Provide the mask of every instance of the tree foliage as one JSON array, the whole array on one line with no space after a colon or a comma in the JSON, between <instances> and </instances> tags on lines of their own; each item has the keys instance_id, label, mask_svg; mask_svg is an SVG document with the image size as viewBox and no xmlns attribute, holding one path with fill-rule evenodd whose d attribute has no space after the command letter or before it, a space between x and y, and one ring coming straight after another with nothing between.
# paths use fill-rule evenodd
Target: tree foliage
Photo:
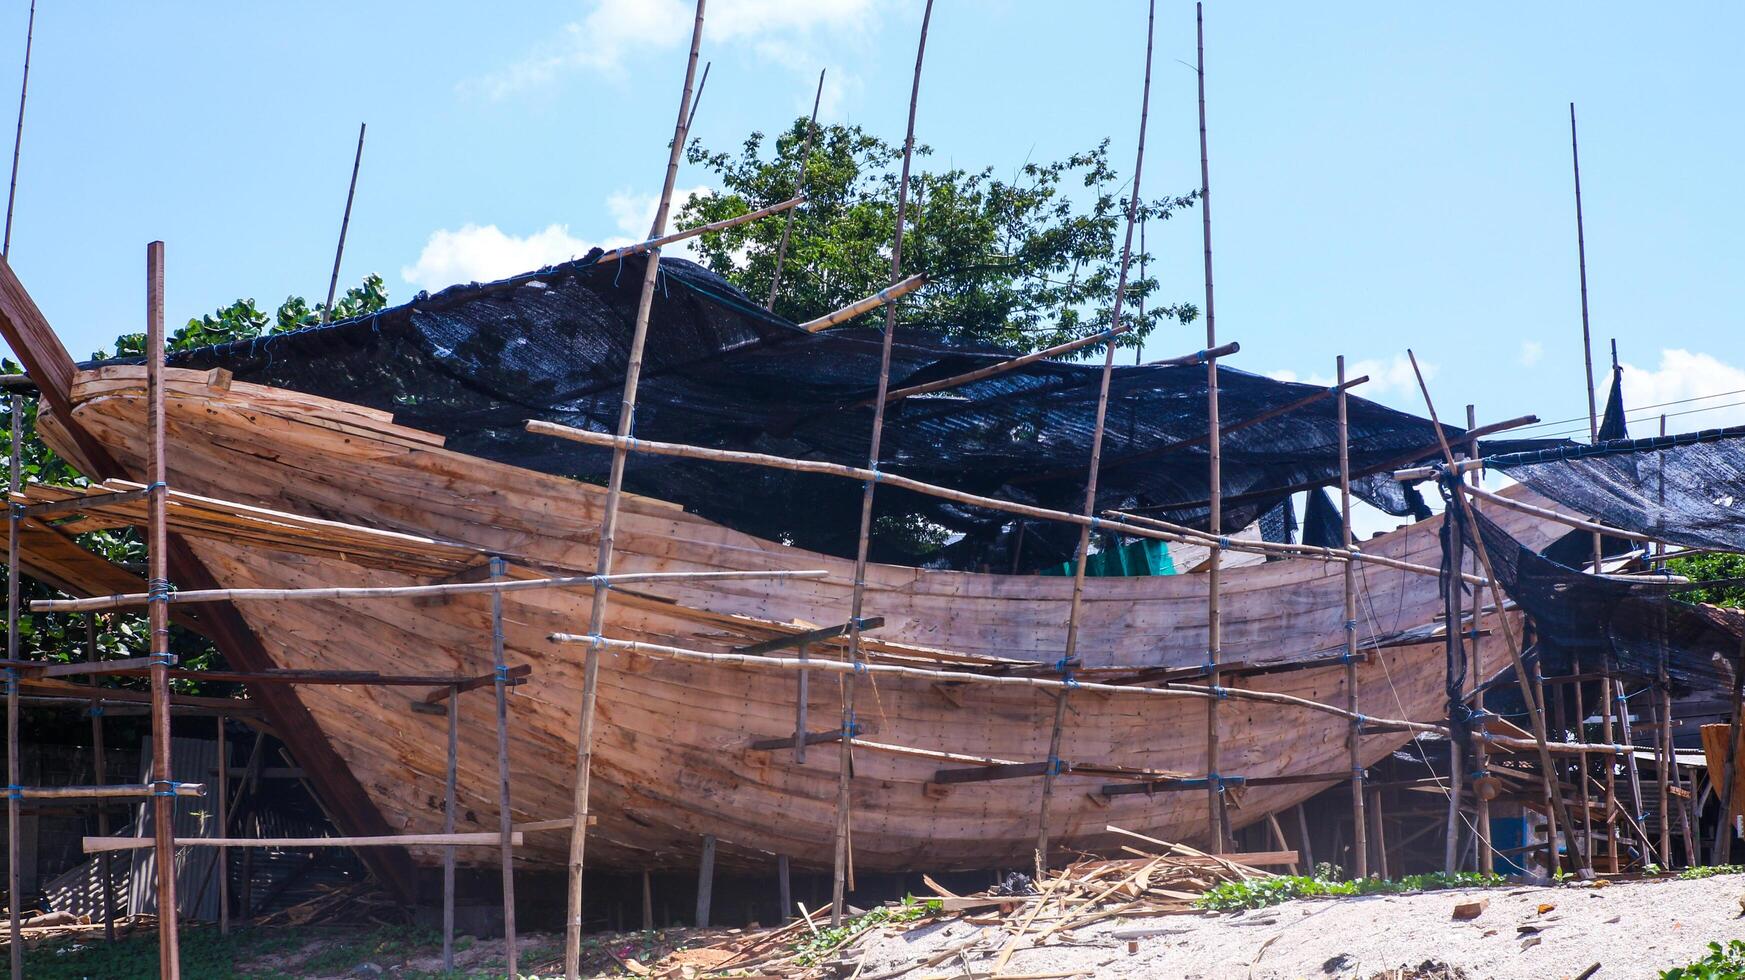
<instances>
[{"instance_id":1,"label":"tree foliage","mask_svg":"<svg viewBox=\"0 0 1745 980\"><path fill-rule=\"evenodd\" d=\"M931 281L899 306L904 323L933 327L957 338L1028 350L1057 345L1107 327L1118 279L1128 186L1110 165L1107 142L1053 163L1026 163L1008 180L992 170L913 168L902 248L904 274L926 273ZM853 126L820 126L806 162L805 204L796 208L775 311L797 321L823 315L888 287L902 149ZM797 170L809 123L802 118L772 141L754 132L735 153L711 151L696 140L687 148L688 160L711 171L723 192L691 199L677 215L678 226L690 226L732 217L797 195ZM705 264L761 303L768 294L785 221L773 216L701 238L697 247ZM1192 302L1158 303L1156 275L1140 278L1137 238L1122 316L1133 332L1119 343L1131 347L1164 321L1190 322L1199 314ZM1197 193L1141 201L1139 220L1165 220L1195 202ZM931 150L918 144L915 154L925 162Z\"/></svg>"},{"instance_id":2,"label":"tree foliage","mask_svg":"<svg viewBox=\"0 0 1745 980\"><path fill-rule=\"evenodd\" d=\"M1668 563L1668 570L1674 574L1684 576L1694 582L1713 583L1703 587L1679 592L1678 597L1687 601L1739 608L1745 606L1745 555L1735 554L1711 553L1671 559Z\"/></svg>"}]
</instances>

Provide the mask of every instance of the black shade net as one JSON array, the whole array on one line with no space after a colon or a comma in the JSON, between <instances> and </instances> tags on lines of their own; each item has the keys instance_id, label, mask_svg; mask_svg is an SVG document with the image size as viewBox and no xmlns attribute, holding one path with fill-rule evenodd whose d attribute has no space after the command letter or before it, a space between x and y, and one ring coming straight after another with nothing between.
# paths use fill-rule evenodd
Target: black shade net
<instances>
[{"instance_id":1,"label":"black shade net","mask_svg":"<svg viewBox=\"0 0 1745 980\"><path fill-rule=\"evenodd\" d=\"M602 432L615 431L644 258L599 263L592 257L494 283L462 285L356 320L172 355L175 367L230 369L241 379L391 411L400 423L442 435L456 452L603 483L611 452L522 431L531 418ZM724 280L689 261L662 259L633 428L637 437L865 466L883 332L846 327L813 334L761 309ZM988 379L893 404L887 418L880 469L965 491L1069 511L1080 510L1098 398L1101 365L1042 361ZM1208 509L1206 372L1203 366L1132 366L1113 369L1098 508L1132 508L1204 528ZM1299 491L1338 480L1336 398L1290 407L1321 389L1220 367L1224 528L1243 528ZM837 554L854 552L861 486L851 481L754 467L632 454L625 485L752 534ZM1021 563L1003 550L1015 536L1010 516L883 487L877 495L875 559L1025 569L1070 559L1077 532L1029 523ZM1432 455L1436 434L1428 421L1352 396L1348 408L1354 494L1395 515L1428 513L1415 491L1392 480L1387 471ZM945 339L939 332L910 326L893 338L892 389L956 375L1011 357L1012 352ZM964 537L940 551L942 529ZM1462 441L1462 430L1444 427L1450 441Z\"/></svg>"},{"instance_id":2,"label":"black shade net","mask_svg":"<svg viewBox=\"0 0 1745 980\"><path fill-rule=\"evenodd\" d=\"M1745 631L1745 612L1681 601L1674 596L1678 587L1663 580L1628 580L1576 571L1529 550L1481 513L1474 513L1475 528L1445 482L1446 512L1468 548L1474 547L1475 534L1482 543L1500 587L1533 621L1541 652L1561 664L1577 661L1591 664L1602 660L1616 670L1653 678L1664 668L1670 681L1681 688L1713 689L1731 674L1716 658L1738 660Z\"/></svg>"}]
</instances>

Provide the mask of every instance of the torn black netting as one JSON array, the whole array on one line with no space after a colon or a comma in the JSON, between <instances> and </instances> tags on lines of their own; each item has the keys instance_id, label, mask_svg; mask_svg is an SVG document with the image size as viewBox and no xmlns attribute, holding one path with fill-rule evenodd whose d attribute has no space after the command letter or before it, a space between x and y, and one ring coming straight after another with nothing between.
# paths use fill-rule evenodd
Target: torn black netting
<instances>
[{"instance_id":1,"label":"torn black netting","mask_svg":"<svg viewBox=\"0 0 1745 980\"><path fill-rule=\"evenodd\" d=\"M1678 587L1663 580L1628 579L1590 574L1565 567L1526 548L1481 513L1474 512L1478 534L1501 589L1533 620L1542 651L1563 660L1572 656L1591 663L1596 654L1613 668L1646 677L1656 677L1663 666L1675 686L1712 690L1730 675L1715 659L1738 660L1745 631L1745 612L1682 601L1674 597ZM1463 509L1454 502L1446 482L1441 488L1450 505L1445 510L1470 548L1475 533Z\"/></svg>"},{"instance_id":2,"label":"torn black netting","mask_svg":"<svg viewBox=\"0 0 1745 980\"><path fill-rule=\"evenodd\" d=\"M641 256L602 264L592 257L494 283L461 285L355 320L172 355L175 367L232 369L236 378L391 411L399 423L442 435L458 452L585 480L604 481L610 452L524 432L530 417L601 432L615 429L643 266ZM662 259L634 423L639 438L865 465L882 335L877 329L840 328L813 334L763 310L723 279L686 260ZM962 490L1071 512L1082 507L1101 365L1042 361L987 379L894 403L887 417L881 469ZM1116 367L1112 380L1098 507L1139 509L1181 523L1205 527L1208 514L1206 373L1202 365ZM1295 492L1334 481L1338 475L1336 398L1304 399L1323 389L1220 367L1224 528L1244 528ZM847 480L754 467L632 454L626 488L672 501L747 533L837 554L853 554L861 487ZM885 488L877 498L875 557L880 560L1025 570L1069 559L1076 533L1056 534L1031 525L1021 546L1011 517ZM1433 451L1436 434L1428 421L1352 396L1348 407L1354 493L1397 515L1416 510L1411 493L1385 474ZM892 388L949 377L1008 358L1012 352L942 338L938 332L903 326L893 346Z\"/></svg>"}]
</instances>

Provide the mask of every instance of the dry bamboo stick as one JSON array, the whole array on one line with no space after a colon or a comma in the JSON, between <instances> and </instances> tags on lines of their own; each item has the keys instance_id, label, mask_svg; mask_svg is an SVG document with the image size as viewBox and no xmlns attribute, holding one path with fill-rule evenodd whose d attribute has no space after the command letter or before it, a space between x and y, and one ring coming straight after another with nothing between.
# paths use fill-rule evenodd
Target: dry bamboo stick
<instances>
[{"instance_id":1,"label":"dry bamboo stick","mask_svg":"<svg viewBox=\"0 0 1745 980\"><path fill-rule=\"evenodd\" d=\"M565 980L578 979L581 943L583 883L599 665L598 650L590 649L584 658L582 702L579 710L577 756L572 808L574 820L569 851L564 960ZM629 352L616 433L622 439L631 435L644 349L659 264L659 249L654 247L647 256ZM660 198L650 235L658 240L665 227L686 136L685 130L702 35L706 0L697 0L685 77ZM610 575L627 450L614 449L600 525L597 572ZM603 627L610 589L595 589L590 617L591 633Z\"/></svg>"},{"instance_id":2,"label":"dry bamboo stick","mask_svg":"<svg viewBox=\"0 0 1745 980\"><path fill-rule=\"evenodd\" d=\"M1202 4L1196 2L1196 33L1200 163L1202 181L1200 196L1203 235L1206 341L1207 349L1216 347L1216 337L1205 96L1205 81ZM1217 363L1215 357L1207 360L1207 397L1209 444L1209 504L1208 531L1214 536L1222 538L1222 509L1221 450ZM1220 734L1217 699L1207 703L1208 824L1213 854L1226 850L1226 818L1222 783L1219 776ZM1209 683L1216 688L1220 682L1221 636L1221 542L1214 541L1209 548L1207 622Z\"/></svg>"},{"instance_id":3,"label":"dry bamboo stick","mask_svg":"<svg viewBox=\"0 0 1745 980\"><path fill-rule=\"evenodd\" d=\"M887 394L885 400L891 402L905 398L953 388L1002 374L1037 361L1061 356L1130 333L1131 327L1118 325L1108 329L1045 349L1018 356L948 378L896 390ZM872 403L870 399L859 403L854 407L863 407Z\"/></svg>"},{"instance_id":4,"label":"dry bamboo stick","mask_svg":"<svg viewBox=\"0 0 1745 980\"><path fill-rule=\"evenodd\" d=\"M1344 651L1346 707L1352 717L1348 726L1347 741L1354 826L1354 849L1357 878L1368 877L1367 825L1360 746L1359 699L1356 647L1357 614L1355 568L1348 560L1343 567L1343 595L1346 641ZM1351 523L1351 510L1348 399L1345 386L1345 358L1341 354L1336 358L1338 438L1340 470L1341 527L1342 543L1347 552L1354 553Z\"/></svg>"},{"instance_id":5,"label":"dry bamboo stick","mask_svg":"<svg viewBox=\"0 0 1745 980\"><path fill-rule=\"evenodd\" d=\"M1611 685L1615 687L1616 702L1619 708L1620 734L1624 744L1631 747L1632 753L1628 760L1627 775L1633 807L1633 820L1639 831L1641 822L1645 817L1645 803L1640 778L1639 767L1634 756L1635 746L1631 721L1629 716L1630 708L1625 692L1623 678L1614 678ZM1646 853L1653 853L1654 844L1645 833L1641 833L1641 839ZM1608 687L1607 696L1612 696L1614 691Z\"/></svg>"},{"instance_id":6,"label":"dry bamboo stick","mask_svg":"<svg viewBox=\"0 0 1745 980\"><path fill-rule=\"evenodd\" d=\"M1476 498L1577 529L1645 543L1657 543L1658 539L1645 534L1609 527L1513 499L1479 488L1467 485L1465 491Z\"/></svg>"},{"instance_id":7,"label":"dry bamboo stick","mask_svg":"<svg viewBox=\"0 0 1745 980\"><path fill-rule=\"evenodd\" d=\"M804 196L806 189L806 171L812 144L816 134L816 124L825 76L825 69L821 69L806 138L803 143L796 171L796 181L795 190L797 195ZM778 293L795 214L791 210L786 214L774 267L770 289L765 309L772 312ZM788 915L784 902L783 915Z\"/></svg>"},{"instance_id":8,"label":"dry bamboo stick","mask_svg":"<svg viewBox=\"0 0 1745 980\"><path fill-rule=\"evenodd\" d=\"M361 165L361 156L364 146L367 123L360 122L360 129L343 217L337 245L326 304L322 309L321 323L325 325L331 322L338 278L354 200L358 176Z\"/></svg>"},{"instance_id":9,"label":"dry bamboo stick","mask_svg":"<svg viewBox=\"0 0 1745 980\"><path fill-rule=\"evenodd\" d=\"M1115 293L1112 302L1110 327L1101 333L1105 343L1105 357L1101 375L1086 483L1083 512L1086 517L1094 517L1115 352L1114 338L1125 329L1121 321L1133 241L1133 234L1140 205L1140 191L1148 117L1155 4L1154 0L1148 6L1147 40L1141 112L1135 166L1127 212L1125 236ZM1049 816L1071 688L1064 688L1057 695L1038 814L1038 836L1034 857L1037 877L1047 872L1049 854ZM1070 680L1076 652L1091 529L1090 524L1080 525L1075 554L1073 581L1063 654L1057 669L1064 679ZM996 365L982 370L991 371L1000 366Z\"/></svg>"},{"instance_id":10,"label":"dry bamboo stick","mask_svg":"<svg viewBox=\"0 0 1745 980\"><path fill-rule=\"evenodd\" d=\"M443 834L450 835L454 834L458 759L458 689L450 686L446 716L447 724L447 754L446 759ZM445 971L452 972L454 967L455 885L455 856L453 848L444 848L442 869L443 933L442 957Z\"/></svg>"},{"instance_id":11,"label":"dry bamboo stick","mask_svg":"<svg viewBox=\"0 0 1745 980\"><path fill-rule=\"evenodd\" d=\"M1540 759L1542 779L1546 790L1546 802L1554 817L1559 817L1571 853L1581 853L1576 846L1547 743L1546 727L1542 701L1536 696L1515 635L1506 615L1498 615L1498 623L1512 661L1523 696L1528 706ZM1469 525L1475 526L1474 550L1485 572L1495 607L1500 611L1507 608L1481 536L1476 533L1476 517L1473 506L1463 493L1455 493L1455 497ZM1440 444L1445 463L1451 467L1455 461L1413 352L1408 348L1408 354ZM1549 849L1554 870L1557 862L1555 842L1551 841ZM1583 862L1581 870L1591 876L1591 867Z\"/></svg>"},{"instance_id":12,"label":"dry bamboo stick","mask_svg":"<svg viewBox=\"0 0 1745 980\"><path fill-rule=\"evenodd\" d=\"M459 847L464 846L494 847L501 839L495 831L443 834L409 834L345 837L265 838L214 837L174 838L175 847L195 847L199 846L295 849L334 847L352 848L381 846L390 847L423 846ZM83 852L88 854L139 849L155 846L150 839L139 837L92 837L82 838ZM524 834L514 833L512 843L517 846L524 843Z\"/></svg>"},{"instance_id":13,"label":"dry bamboo stick","mask_svg":"<svg viewBox=\"0 0 1745 980\"><path fill-rule=\"evenodd\" d=\"M35 0L31 1L27 25L27 39L24 56L19 109L15 134L15 143L5 225L4 239L0 243L0 255L10 257L10 238L17 183L28 82L30 59L34 30L34 20Z\"/></svg>"},{"instance_id":14,"label":"dry bamboo stick","mask_svg":"<svg viewBox=\"0 0 1745 980\"><path fill-rule=\"evenodd\" d=\"M148 303L148 326L146 338L148 410L148 508L147 517L148 585L160 600L171 590L167 575L167 465L165 435L164 381L165 339L164 308L164 242L156 241L147 245ZM180 980L180 971L173 833L174 796L156 795L152 798L159 929L160 976L165 980ZM168 605L165 601L149 602L150 653L158 662L150 669L153 783L173 787L168 667L170 663Z\"/></svg>"},{"instance_id":15,"label":"dry bamboo stick","mask_svg":"<svg viewBox=\"0 0 1745 980\"><path fill-rule=\"evenodd\" d=\"M1352 713L1338 707L1283 693L1226 687L1213 688L1190 685L1145 687L1074 681L1069 682L1036 677L984 674L864 662L771 657L707 652L592 635L554 633L547 636L551 642L580 644L623 652L651 659L783 671L812 670L851 675L874 675L997 686L1024 687L1053 691L1071 689L1148 697L1225 698L1293 706L1343 718L1355 717ZM1447 735L1445 725L1363 715L1359 716L1364 724L1384 728ZM1535 743L1501 736L1489 736L1494 743L1511 747Z\"/></svg>"},{"instance_id":16,"label":"dry bamboo stick","mask_svg":"<svg viewBox=\"0 0 1745 980\"><path fill-rule=\"evenodd\" d=\"M641 453L751 465L865 481L872 480L930 496L1030 518L1097 527L1132 536L1199 545L1207 544L1208 534L1151 518L1114 511L1119 520L1082 515L968 493L889 473L821 461L795 459L759 453L719 449L639 439L620 438L540 420L528 420L524 430L597 447L630 449ZM1225 539L1215 542L1226 550L1268 554L1293 554L1337 561L1356 560L1426 575L1440 575L1439 569L1365 552L1268 542ZM1465 576L1468 583L1482 585L1487 581L1480 576Z\"/></svg>"},{"instance_id":17,"label":"dry bamboo stick","mask_svg":"<svg viewBox=\"0 0 1745 980\"><path fill-rule=\"evenodd\" d=\"M792 209L805 202L805 196L799 195L785 201L740 215L689 228L642 242L610 250L604 253L596 260L596 264L618 261L624 258L657 250L662 246L706 234L720 231Z\"/></svg>"},{"instance_id":18,"label":"dry bamboo stick","mask_svg":"<svg viewBox=\"0 0 1745 980\"><path fill-rule=\"evenodd\" d=\"M751 579L824 578L827 570L767 571L650 572L404 586L370 587L327 587L292 589L228 589L194 590L168 593L167 603L304 600L308 601L413 598L443 595L490 594L552 588L610 588L635 583L671 581L713 581ZM65 600L34 600L29 607L34 612L85 612L148 605L152 593L138 593Z\"/></svg>"},{"instance_id":19,"label":"dry bamboo stick","mask_svg":"<svg viewBox=\"0 0 1745 980\"><path fill-rule=\"evenodd\" d=\"M511 681L505 657L505 640L502 591L491 594L492 655L495 672L495 712L497 751L499 827L506 972L509 977L519 977L515 904L509 747L507 696ZM508 568L502 558L493 556L489 568L493 581L500 581Z\"/></svg>"},{"instance_id":20,"label":"dry bamboo stick","mask_svg":"<svg viewBox=\"0 0 1745 980\"><path fill-rule=\"evenodd\" d=\"M20 915L23 901L20 867L20 794L7 792L8 902L10 967L13 980L23 977ZM22 565L20 555L20 516L15 506L8 509L7 659L15 663L19 658L18 611ZM5 669L7 781L10 786L19 786L22 776L19 747L19 674L14 666ZM21 484L21 460L23 401L21 396L14 394L9 397L10 417L10 453L9 486L15 492Z\"/></svg>"},{"instance_id":21,"label":"dry bamboo stick","mask_svg":"<svg viewBox=\"0 0 1745 980\"><path fill-rule=\"evenodd\" d=\"M827 315L799 324L800 328L810 333L815 333L855 318L870 311L894 302L925 285L929 278L924 274L917 274L894 284L870 296L857 301Z\"/></svg>"},{"instance_id":22,"label":"dry bamboo stick","mask_svg":"<svg viewBox=\"0 0 1745 980\"><path fill-rule=\"evenodd\" d=\"M1575 107L1572 101L1569 105L1573 177L1578 245L1578 258L1585 382L1590 426L1590 443L1597 442L1599 424L1593 374L1585 250L1585 244ZM1592 538L1593 570L1600 573L1602 564L1602 536L1597 531ZM1608 689L1606 697L1612 696Z\"/></svg>"},{"instance_id":23,"label":"dry bamboo stick","mask_svg":"<svg viewBox=\"0 0 1745 980\"><path fill-rule=\"evenodd\" d=\"M156 783L139 784L103 784L84 786L71 786L19 787L19 798L26 799L78 800L89 799L129 799L150 798L154 796ZM173 786L173 795L181 797L202 797L207 793L204 784L178 783Z\"/></svg>"},{"instance_id":24,"label":"dry bamboo stick","mask_svg":"<svg viewBox=\"0 0 1745 980\"><path fill-rule=\"evenodd\" d=\"M842 714L833 871L832 928L840 926L845 906L845 890L852 879L851 806L852 751L855 729L856 672L847 674L842 685ZM901 283L903 244L919 91L933 0L927 0L919 33L899 183L888 292L894 292ZM852 668L862 668L861 631L876 479L865 480L860 513L846 657ZM886 301L885 328L882 337L880 367L868 455L868 469L878 470L896 324L896 295ZM822 329L828 323L815 327L808 323L806 330Z\"/></svg>"}]
</instances>

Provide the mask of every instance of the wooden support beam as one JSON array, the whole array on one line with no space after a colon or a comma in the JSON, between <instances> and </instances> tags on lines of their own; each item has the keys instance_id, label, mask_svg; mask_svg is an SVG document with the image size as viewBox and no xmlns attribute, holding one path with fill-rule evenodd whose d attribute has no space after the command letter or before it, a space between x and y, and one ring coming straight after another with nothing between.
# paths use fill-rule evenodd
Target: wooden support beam
<instances>
[{"instance_id":1,"label":"wooden support beam","mask_svg":"<svg viewBox=\"0 0 1745 980\"><path fill-rule=\"evenodd\" d=\"M797 741L806 745L832 743L842 740L841 731L807 733L802 740L789 736L752 740L747 747L753 751L773 751L796 747Z\"/></svg>"},{"instance_id":2,"label":"wooden support beam","mask_svg":"<svg viewBox=\"0 0 1745 980\"><path fill-rule=\"evenodd\" d=\"M494 703L497 758L499 829L499 858L501 866L502 902L505 936L506 974L511 977L519 977L513 859L514 835L510 782L509 729L507 701L510 682L509 671L505 658L505 635L502 591L491 592L491 633L492 655L496 678ZM489 564L492 581L501 581L507 570L504 560L493 555Z\"/></svg>"},{"instance_id":3,"label":"wooden support beam","mask_svg":"<svg viewBox=\"0 0 1745 980\"><path fill-rule=\"evenodd\" d=\"M789 856L785 854L777 854L778 896L778 923L785 923L791 919L792 898Z\"/></svg>"},{"instance_id":4,"label":"wooden support beam","mask_svg":"<svg viewBox=\"0 0 1745 980\"><path fill-rule=\"evenodd\" d=\"M704 835L699 863L696 908L694 924L698 928L704 929L709 928L711 921L712 894L716 838L712 835Z\"/></svg>"},{"instance_id":5,"label":"wooden support beam","mask_svg":"<svg viewBox=\"0 0 1745 980\"><path fill-rule=\"evenodd\" d=\"M855 623L846 622L842 624L779 637L757 643L733 648L736 653L759 655L808 645L846 635L854 627L864 632L881 628L885 625L884 617L867 617Z\"/></svg>"}]
</instances>

